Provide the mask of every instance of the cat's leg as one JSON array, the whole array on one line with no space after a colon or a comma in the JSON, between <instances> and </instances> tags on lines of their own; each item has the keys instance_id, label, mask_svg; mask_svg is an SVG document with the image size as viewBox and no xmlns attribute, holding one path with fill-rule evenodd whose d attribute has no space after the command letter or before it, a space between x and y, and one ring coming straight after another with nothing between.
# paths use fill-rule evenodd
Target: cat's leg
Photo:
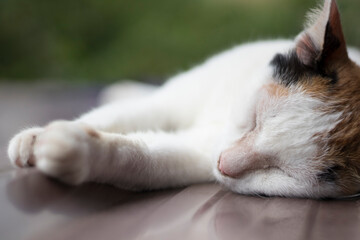
<instances>
[{"instance_id":1,"label":"cat's leg","mask_svg":"<svg viewBox=\"0 0 360 240\"><path fill-rule=\"evenodd\" d=\"M163 95L159 96L155 94L154 96L150 96L143 98L126 101L121 101L108 104L92 111L75 120L76 123L84 123L94 129L106 132L112 132L125 133L143 130L160 130L158 129L168 130L190 126L191 116L184 114L179 105L176 101L168 100ZM13 137L9 144L8 151L9 158L14 165L20 167L28 167L33 165L32 154L33 156L33 146L39 134L45 130L41 127L34 127L22 131Z\"/></svg>"},{"instance_id":2,"label":"cat's leg","mask_svg":"<svg viewBox=\"0 0 360 240\"><path fill-rule=\"evenodd\" d=\"M150 130L163 130L167 131L188 128L193 124L203 105L206 100L199 94L191 93L195 90L188 91L186 84L176 82L173 84L169 84L157 90L152 94L141 98L117 101L107 104L85 114L74 121L85 123L100 131L125 134L131 132Z\"/></svg>"},{"instance_id":3,"label":"cat's leg","mask_svg":"<svg viewBox=\"0 0 360 240\"><path fill-rule=\"evenodd\" d=\"M195 104L189 104L188 107L179 101L174 101L173 95L161 94L162 95L153 94L155 95L139 99L134 99L127 101L114 102L96 109L74 121L79 124L85 124L96 130L115 133L126 133L145 130L168 130L185 128L190 126L195 116L194 110L191 110ZM38 136L44 129L40 127L36 127L25 130L16 135L9 143L8 152L9 157L13 165L20 167L27 167L32 165L33 146Z\"/></svg>"},{"instance_id":4,"label":"cat's leg","mask_svg":"<svg viewBox=\"0 0 360 240\"><path fill-rule=\"evenodd\" d=\"M40 133L34 145L33 154L37 168L42 172L70 184L78 184L89 181L109 183L123 188L136 190L153 189L181 186L199 182L213 181L211 154L212 141L216 139L211 131L197 129L176 133L153 132L141 133L135 133L127 135L109 133L98 131L80 123L63 121L53 123Z\"/></svg>"},{"instance_id":5,"label":"cat's leg","mask_svg":"<svg viewBox=\"0 0 360 240\"><path fill-rule=\"evenodd\" d=\"M108 132L126 133L145 130L156 130L163 129L165 130L177 128L180 123L176 118L177 113L173 109L172 104L167 98L160 98L156 95L142 98L118 101L107 104L87 113L74 121L84 123L98 130Z\"/></svg>"}]
</instances>

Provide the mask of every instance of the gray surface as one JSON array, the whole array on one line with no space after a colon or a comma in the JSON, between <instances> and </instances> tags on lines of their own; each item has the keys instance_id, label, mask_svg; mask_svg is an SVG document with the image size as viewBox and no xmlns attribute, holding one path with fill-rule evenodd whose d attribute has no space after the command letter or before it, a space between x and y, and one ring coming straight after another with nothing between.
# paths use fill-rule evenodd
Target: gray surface
<instances>
[{"instance_id":1,"label":"gray surface","mask_svg":"<svg viewBox=\"0 0 360 240\"><path fill-rule=\"evenodd\" d=\"M195 185L186 188L144 193L133 193L120 190L107 185L87 184L80 187L69 187L47 178L33 170L15 170L8 167L8 161L4 150L10 136L25 126L34 125L42 125L53 119L59 118L70 119L95 105L97 89L88 88L39 87L19 86L1 86L0 91L0 144L1 148L0 185L0 240L31 239L35 240L48 239L174 239L304 239L360 239L360 200L340 201L320 201L304 199L270 198L237 195L222 189L218 185L212 184Z\"/></svg>"}]
</instances>

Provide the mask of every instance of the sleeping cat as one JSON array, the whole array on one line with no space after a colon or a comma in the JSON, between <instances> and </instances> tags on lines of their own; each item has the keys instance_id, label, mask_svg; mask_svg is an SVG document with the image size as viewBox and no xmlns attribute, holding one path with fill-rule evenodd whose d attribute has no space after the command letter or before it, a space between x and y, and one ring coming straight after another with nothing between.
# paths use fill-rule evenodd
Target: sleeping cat
<instances>
[{"instance_id":1,"label":"sleeping cat","mask_svg":"<svg viewBox=\"0 0 360 240\"><path fill-rule=\"evenodd\" d=\"M115 101L92 111L73 121L56 121L45 127L30 128L19 133L10 141L8 152L11 162L18 167L35 167L43 173L69 184L76 185L91 181L107 183L126 189L137 190L160 189L188 185L203 182L218 181L233 191L244 194L259 194L298 197L335 197L357 193L360 189L360 67L353 62L360 64L360 53L353 49L347 49L342 31L337 5L334 0L325 0L323 8L312 12L310 24L293 40L280 40L251 43L239 46L211 58L201 65L172 78L163 86L152 93L140 98Z\"/></svg>"}]
</instances>

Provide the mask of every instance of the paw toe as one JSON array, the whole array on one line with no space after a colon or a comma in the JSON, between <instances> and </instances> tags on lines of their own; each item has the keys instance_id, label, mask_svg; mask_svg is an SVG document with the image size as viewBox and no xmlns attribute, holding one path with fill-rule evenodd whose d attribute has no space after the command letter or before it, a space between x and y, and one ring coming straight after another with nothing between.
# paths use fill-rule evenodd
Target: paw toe
<instances>
[{"instance_id":1,"label":"paw toe","mask_svg":"<svg viewBox=\"0 0 360 240\"><path fill-rule=\"evenodd\" d=\"M89 142L84 131L75 124L67 122L55 122L48 126L43 134L39 138L35 146L34 156L35 154L37 161L36 167L42 172L47 175L69 184L74 185L80 184L86 180L89 170L88 156L89 150Z\"/></svg>"},{"instance_id":2,"label":"paw toe","mask_svg":"<svg viewBox=\"0 0 360 240\"><path fill-rule=\"evenodd\" d=\"M40 128L32 128L27 130L26 130L18 134L10 141L8 149L8 155L11 162L14 166L21 167L25 167L34 166L35 164L35 159L33 155L33 147L37 137L42 131L42 129Z\"/></svg>"}]
</instances>

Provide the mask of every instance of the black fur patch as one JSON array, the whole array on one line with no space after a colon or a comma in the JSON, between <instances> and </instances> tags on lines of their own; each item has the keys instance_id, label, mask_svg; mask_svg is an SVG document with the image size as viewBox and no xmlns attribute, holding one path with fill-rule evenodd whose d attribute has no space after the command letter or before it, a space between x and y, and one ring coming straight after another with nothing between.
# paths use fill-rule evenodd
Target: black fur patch
<instances>
[{"instance_id":1,"label":"black fur patch","mask_svg":"<svg viewBox=\"0 0 360 240\"><path fill-rule=\"evenodd\" d=\"M297 84L299 80L304 79L308 79L312 77L316 73L313 68L305 65L300 61L295 51L292 51L287 54L277 54L273 59L270 64L274 67L273 77L278 80L279 80L282 85L288 86L293 84Z\"/></svg>"},{"instance_id":2,"label":"black fur patch","mask_svg":"<svg viewBox=\"0 0 360 240\"><path fill-rule=\"evenodd\" d=\"M291 51L287 54L278 54L274 57L270 63L274 68L273 77L277 80L283 85L288 86L296 84L301 80L311 80L311 78L315 76L319 76L330 79L329 84L336 84L338 81L338 79L336 71L327 69L327 59L335 50L339 48L341 44L338 38L333 35L331 25L328 23L326 27L325 40L324 44L324 48L320 55L318 59L314 59L311 65L306 65L302 63L294 50Z\"/></svg>"},{"instance_id":3,"label":"black fur patch","mask_svg":"<svg viewBox=\"0 0 360 240\"><path fill-rule=\"evenodd\" d=\"M274 67L273 76L276 80L280 81L280 83L286 86L294 85L300 81L306 81L311 80L311 78L316 76L320 76L324 78L328 78L331 85L338 83L338 77L336 71L330 71L324 67L323 61L319 61L312 66L308 66L302 63L299 59L295 51L291 51L290 53L286 54L277 54L273 59L270 64Z\"/></svg>"}]
</instances>

